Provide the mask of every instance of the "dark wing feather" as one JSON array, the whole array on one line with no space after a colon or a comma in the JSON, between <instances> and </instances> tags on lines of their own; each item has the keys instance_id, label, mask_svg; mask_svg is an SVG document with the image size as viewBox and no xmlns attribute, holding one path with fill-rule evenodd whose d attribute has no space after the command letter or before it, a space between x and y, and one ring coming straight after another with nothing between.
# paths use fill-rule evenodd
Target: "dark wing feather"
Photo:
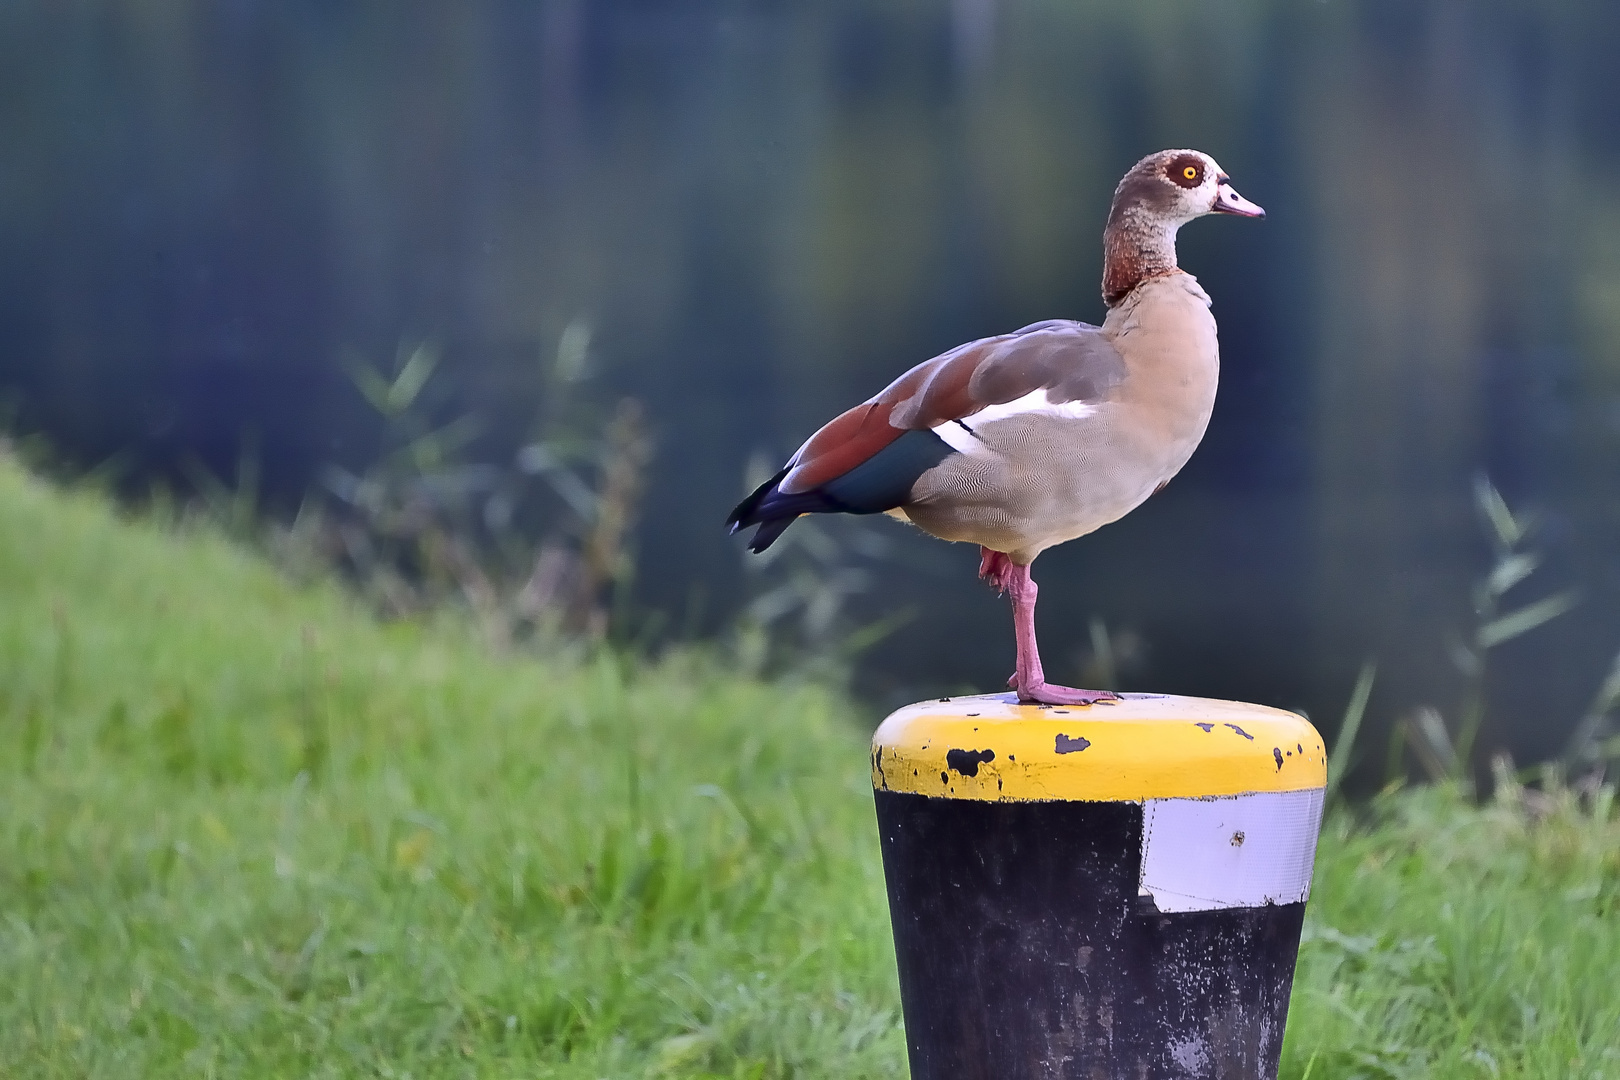
<instances>
[{"instance_id":1,"label":"dark wing feather","mask_svg":"<svg viewBox=\"0 0 1620 1080\"><path fill-rule=\"evenodd\" d=\"M1124 359L1097 327L1065 319L1030 325L1012 333L968 343L910 369L872 399L845 412L816 432L778 475L739 505L728 521L733 531L754 523L762 523L750 546L761 551L801 512L875 513L903 504L918 476L953 451L926 429L968 416L987 406L1013 401L1037 390L1045 390L1052 402L1103 401L1125 378Z\"/></svg>"},{"instance_id":2,"label":"dark wing feather","mask_svg":"<svg viewBox=\"0 0 1620 1080\"><path fill-rule=\"evenodd\" d=\"M760 487L735 509L727 522L733 532L753 524L761 525L748 544L755 553L765 550L800 514L837 512L861 515L883 512L905 503L918 477L955 451L932 431L916 430L899 433L900 437L849 471L810 491L788 493L779 487L787 469Z\"/></svg>"}]
</instances>

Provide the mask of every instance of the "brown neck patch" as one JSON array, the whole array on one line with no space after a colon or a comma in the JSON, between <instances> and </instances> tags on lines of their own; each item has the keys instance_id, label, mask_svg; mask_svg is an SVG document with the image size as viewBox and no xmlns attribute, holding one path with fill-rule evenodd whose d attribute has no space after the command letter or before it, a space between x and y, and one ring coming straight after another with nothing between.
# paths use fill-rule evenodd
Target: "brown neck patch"
<instances>
[{"instance_id":1,"label":"brown neck patch","mask_svg":"<svg viewBox=\"0 0 1620 1080\"><path fill-rule=\"evenodd\" d=\"M1105 261L1102 288L1103 299L1110 308L1116 306L1144 280L1177 270L1173 236L1161 226L1155 230L1148 222L1127 222L1117 229L1112 222L1104 235Z\"/></svg>"},{"instance_id":2,"label":"brown neck patch","mask_svg":"<svg viewBox=\"0 0 1620 1080\"><path fill-rule=\"evenodd\" d=\"M1104 267L1102 294L1108 307L1116 307L1142 280L1177 270L1173 228L1168 227L1167 219L1176 198L1175 189L1161 172L1160 163L1146 161L1125 175L1116 191L1104 233Z\"/></svg>"}]
</instances>

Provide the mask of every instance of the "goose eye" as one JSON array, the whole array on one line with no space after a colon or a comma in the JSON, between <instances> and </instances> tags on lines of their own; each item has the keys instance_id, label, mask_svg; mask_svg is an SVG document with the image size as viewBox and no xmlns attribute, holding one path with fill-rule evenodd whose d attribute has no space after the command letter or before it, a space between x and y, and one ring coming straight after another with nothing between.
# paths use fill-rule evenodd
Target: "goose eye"
<instances>
[{"instance_id":1,"label":"goose eye","mask_svg":"<svg viewBox=\"0 0 1620 1080\"><path fill-rule=\"evenodd\" d=\"M1170 182L1186 190L1192 190L1198 188L1206 176L1207 171L1203 162L1189 154L1182 154L1165 163L1161 175Z\"/></svg>"}]
</instances>

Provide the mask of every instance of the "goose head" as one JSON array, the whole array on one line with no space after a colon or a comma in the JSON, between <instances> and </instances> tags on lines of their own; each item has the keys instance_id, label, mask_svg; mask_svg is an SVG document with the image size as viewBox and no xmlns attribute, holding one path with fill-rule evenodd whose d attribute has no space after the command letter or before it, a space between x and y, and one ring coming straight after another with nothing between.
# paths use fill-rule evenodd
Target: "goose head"
<instances>
[{"instance_id":1,"label":"goose head","mask_svg":"<svg viewBox=\"0 0 1620 1080\"><path fill-rule=\"evenodd\" d=\"M1166 150L1145 157L1127 172L1116 190L1110 215L1110 225L1118 217L1139 217L1176 226L1209 213L1226 213L1247 217L1264 218L1264 209L1238 194L1230 179L1211 156L1194 150Z\"/></svg>"},{"instance_id":2,"label":"goose head","mask_svg":"<svg viewBox=\"0 0 1620 1080\"><path fill-rule=\"evenodd\" d=\"M1116 189L1104 234L1105 252L1104 298L1112 307L1145 278L1176 269L1175 236L1181 225L1206 214L1221 213L1261 219L1266 215L1261 207L1238 194L1227 175L1210 155L1194 150L1164 150L1143 158L1126 173Z\"/></svg>"}]
</instances>

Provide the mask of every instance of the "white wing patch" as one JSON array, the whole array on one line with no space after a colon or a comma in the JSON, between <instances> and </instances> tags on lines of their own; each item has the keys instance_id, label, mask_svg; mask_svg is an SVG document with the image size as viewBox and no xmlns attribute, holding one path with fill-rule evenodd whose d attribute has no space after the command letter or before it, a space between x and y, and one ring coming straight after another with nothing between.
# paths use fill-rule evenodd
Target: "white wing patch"
<instances>
[{"instance_id":1,"label":"white wing patch","mask_svg":"<svg viewBox=\"0 0 1620 1080\"><path fill-rule=\"evenodd\" d=\"M1038 389L1010 402L988 406L960 419L934 426L931 430L955 450L964 453L982 452L985 448L984 443L973 434L979 427L1012 417L1027 415L1042 415L1065 419L1080 419L1097 411L1098 404L1079 401L1054 403L1049 399L1047 389Z\"/></svg>"},{"instance_id":2,"label":"white wing patch","mask_svg":"<svg viewBox=\"0 0 1620 1080\"><path fill-rule=\"evenodd\" d=\"M1046 389L1038 389L1010 402L988 406L961 419L969 428L1010 417L1028 414L1039 414L1071 419L1077 419L1096 411L1097 404L1078 401L1051 403Z\"/></svg>"},{"instance_id":3,"label":"white wing patch","mask_svg":"<svg viewBox=\"0 0 1620 1080\"><path fill-rule=\"evenodd\" d=\"M978 439L959 423L953 420L933 427L931 430L954 450L966 454L978 452L984 449L983 444Z\"/></svg>"}]
</instances>

